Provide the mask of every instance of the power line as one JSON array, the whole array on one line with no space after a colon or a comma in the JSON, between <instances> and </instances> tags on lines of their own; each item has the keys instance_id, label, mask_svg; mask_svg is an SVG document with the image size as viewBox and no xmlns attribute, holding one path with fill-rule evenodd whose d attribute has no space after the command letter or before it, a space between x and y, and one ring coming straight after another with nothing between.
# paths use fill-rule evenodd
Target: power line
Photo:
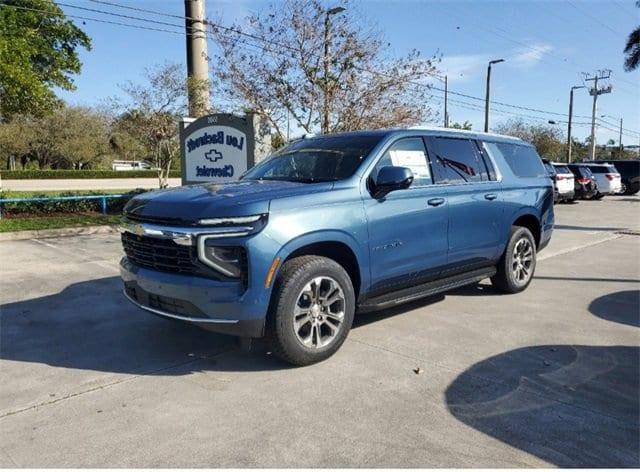
<instances>
[{"instance_id":1,"label":"power line","mask_svg":"<svg viewBox=\"0 0 640 472\"><path fill-rule=\"evenodd\" d=\"M574 8L582 13L583 15L588 17L598 24L602 27L613 33L619 39L619 32L614 29L600 20L583 9L579 8L572 0L567 0L568 3Z\"/></svg>"},{"instance_id":2,"label":"power line","mask_svg":"<svg viewBox=\"0 0 640 472\"><path fill-rule=\"evenodd\" d=\"M276 46L280 48L284 48L294 52L298 52L295 48L249 33L244 32L237 29L224 26L207 20L205 24L239 35ZM95 3L113 6L129 10L169 17L183 19L191 19L184 16L166 13L137 7L133 7L106 0L89 0ZM534 108L510 104L505 102L493 101L493 104L531 112L557 116L569 116L565 113L554 112ZM484 102L484 98L453 91L449 91L450 94L478 101ZM534 51L539 51L539 48L533 48L524 43L517 41L516 42ZM355 68L365 72L382 74L381 73L372 71L355 66ZM444 89L431 85L430 88L440 92L445 93ZM128 17L141 21L155 21L144 18L134 17ZM441 80L441 76L437 74L429 74ZM576 115L576 117L589 118L586 116ZM103 13L111 14L108 11Z\"/></svg>"},{"instance_id":3,"label":"power line","mask_svg":"<svg viewBox=\"0 0 640 472\"><path fill-rule=\"evenodd\" d=\"M295 48L248 33L206 20L206 24L238 35L293 51L298 52ZM175 31L163 29L93 18L70 14L69 17L126 27L184 35L184 31ZM138 21L148 22L161 25L182 28L182 26L150 19L137 17L67 4L58 2L59 4L73 8L78 8L96 13L116 16ZM95 3L104 4L141 12L182 19L189 19L183 16L123 5L103 0L89 0ZM544 114L565 117L567 114L495 101L493 105ZM247 41L240 41L245 45L259 50L282 54L280 50L276 51ZM483 98L449 90L447 93L472 100L484 102ZM390 78L396 77L377 71L372 71L363 67L354 66L356 70ZM535 116L515 113L504 110L495 110L502 114L509 114L544 121L544 118ZM444 93L444 89L435 86L414 81L407 81L410 83ZM43 10L11 5L0 5L19 9L38 12L51 15L56 14ZM476 104L459 101L456 103L471 106L477 106ZM429 74L438 78L438 74ZM586 118L586 116L576 116Z\"/></svg>"},{"instance_id":4,"label":"power line","mask_svg":"<svg viewBox=\"0 0 640 472\"><path fill-rule=\"evenodd\" d=\"M182 35L186 33L164 29L150 27L106 20L70 14L64 14L67 17L89 21L94 21L100 23L122 26L138 29L160 32L164 32ZM45 14L52 16L60 16L59 14L44 10L25 7L14 5L0 4L0 7L11 8Z\"/></svg>"}]
</instances>

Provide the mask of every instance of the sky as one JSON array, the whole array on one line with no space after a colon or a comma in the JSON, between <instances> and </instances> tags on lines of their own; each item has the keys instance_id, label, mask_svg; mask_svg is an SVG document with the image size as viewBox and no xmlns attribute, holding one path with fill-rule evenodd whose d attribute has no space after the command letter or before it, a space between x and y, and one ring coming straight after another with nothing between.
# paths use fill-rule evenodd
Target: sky
<instances>
[{"instance_id":1,"label":"sky","mask_svg":"<svg viewBox=\"0 0 640 472\"><path fill-rule=\"evenodd\" d=\"M583 73L595 74L598 70L611 69L612 93L599 95L597 116L605 115L597 131L597 142L618 141L619 119L623 117L623 143L637 145L640 138L640 69L630 73L623 70L623 51L627 36L640 22L640 8L635 8L635 0L473 0L352 0L348 13L378 29L390 45L389 54L402 57L415 48L428 58L437 53L443 55L438 67L441 75L448 75L449 91L476 97L480 100L450 94L450 120L458 122L471 121L474 130L482 130L484 121L483 112L487 61L502 58L506 61L492 68L491 100L514 106L492 105L491 126L519 116L533 123L544 124L553 119L565 133L570 87L585 84ZM107 98L122 94L119 85L128 81L142 82L145 69L166 62L185 62L185 38L181 28L181 20L141 13L83 0L59 0L66 14L102 19L173 31L151 31L72 18L93 39L92 51L81 51L82 73L74 79L78 90L60 93L70 104L97 106ZM248 14L265 12L270 4L280 5L278 0L207 0L207 16L225 24L242 23ZM586 89L575 90L573 136L582 140L589 135L592 100ZM109 0L113 3L184 16L184 0ZM79 6L176 24L175 28L85 11L65 5ZM430 106L442 113L442 92L434 91ZM210 44L210 55L215 68L215 48ZM328 8L335 4L327 0Z\"/></svg>"}]
</instances>

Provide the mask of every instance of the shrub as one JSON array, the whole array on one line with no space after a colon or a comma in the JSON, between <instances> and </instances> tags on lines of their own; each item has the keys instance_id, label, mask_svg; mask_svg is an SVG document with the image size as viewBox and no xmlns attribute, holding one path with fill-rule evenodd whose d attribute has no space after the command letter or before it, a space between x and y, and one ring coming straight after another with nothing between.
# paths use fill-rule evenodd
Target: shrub
<instances>
[{"instance_id":1,"label":"shrub","mask_svg":"<svg viewBox=\"0 0 640 472\"><path fill-rule=\"evenodd\" d=\"M0 171L0 175L2 179L11 180L40 179L89 179L134 178L158 178L157 171L153 170L120 171L106 170L15 170L13 171L7 170L5 171ZM170 177L180 177L180 171L171 171Z\"/></svg>"},{"instance_id":2,"label":"shrub","mask_svg":"<svg viewBox=\"0 0 640 472\"><path fill-rule=\"evenodd\" d=\"M35 194L27 198L48 198L51 200L41 201L28 201L12 203L0 203L0 205L3 216L32 215L44 215L97 212L101 212L101 199L84 200L53 200L58 196L62 197L69 196L81 196L104 195L104 193L98 192L83 193L73 192L64 192L54 196L43 194ZM107 203L108 213L113 214L121 213L124 206L129 199L136 195L145 191L141 189L137 189L122 195L122 198L108 198ZM4 195L0 191L0 199L7 198L15 198L14 196Z\"/></svg>"}]
</instances>

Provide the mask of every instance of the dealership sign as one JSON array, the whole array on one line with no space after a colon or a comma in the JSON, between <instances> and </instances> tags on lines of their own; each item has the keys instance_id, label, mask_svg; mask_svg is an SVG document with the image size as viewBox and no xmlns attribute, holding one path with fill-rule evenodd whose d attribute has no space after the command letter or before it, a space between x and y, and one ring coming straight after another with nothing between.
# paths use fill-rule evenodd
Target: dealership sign
<instances>
[{"instance_id":1,"label":"dealership sign","mask_svg":"<svg viewBox=\"0 0 640 472\"><path fill-rule=\"evenodd\" d=\"M182 184L188 184L206 182L222 183L236 180L249 168L254 165L254 130L253 122L250 118L227 114L215 114L199 118L189 123L184 122L181 128Z\"/></svg>"}]
</instances>

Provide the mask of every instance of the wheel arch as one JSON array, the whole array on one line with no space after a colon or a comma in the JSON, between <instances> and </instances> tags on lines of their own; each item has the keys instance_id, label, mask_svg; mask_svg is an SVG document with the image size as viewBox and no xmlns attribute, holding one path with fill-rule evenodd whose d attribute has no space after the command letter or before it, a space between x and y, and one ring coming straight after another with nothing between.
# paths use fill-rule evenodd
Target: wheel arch
<instances>
[{"instance_id":1,"label":"wheel arch","mask_svg":"<svg viewBox=\"0 0 640 472\"><path fill-rule=\"evenodd\" d=\"M524 227L530 230L534 238L536 244L536 248L538 248L540 244L542 232L542 228L539 217L532 212L524 212L513 219L512 226L519 226Z\"/></svg>"},{"instance_id":2,"label":"wheel arch","mask_svg":"<svg viewBox=\"0 0 640 472\"><path fill-rule=\"evenodd\" d=\"M301 236L291 241L281 249L278 255L281 259L278 272L287 261L303 255L314 255L328 258L334 260L343 267L351 279L356 297L362 292L362 288L369 282L366 267L366 253L350 236L343 233L330 231L313 233Z\"/></svg>"}]
</instances>

